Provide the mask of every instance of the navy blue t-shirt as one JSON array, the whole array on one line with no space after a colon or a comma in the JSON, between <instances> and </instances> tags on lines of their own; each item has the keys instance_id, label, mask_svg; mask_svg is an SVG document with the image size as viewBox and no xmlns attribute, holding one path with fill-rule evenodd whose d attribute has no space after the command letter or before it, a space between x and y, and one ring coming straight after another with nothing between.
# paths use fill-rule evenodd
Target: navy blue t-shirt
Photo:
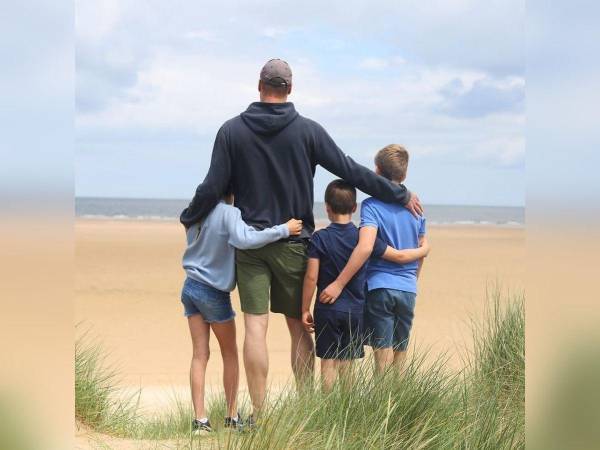
<instances>
[{"instance_id":1,"label":"navy blue t-shirt","mask_svg":"<svg viewBox=\"0 0 600 450\"><path fill-rule=\"evenodd\" d=\"M308 249L308 257L320 260L315 309L327 309L345 312L362 312L364 307L366 274L366 264L360 269L345 287L336 301L332 304L324 304L318 301L321 291L336 279L347 263L359 240L359 229L351 222L347 224L332 223L327 227L316 231L312 236ZM381 257L387 248L387 244L382 240L377 238L373 251L372 256Z\"/></svg>"}]
</instances>

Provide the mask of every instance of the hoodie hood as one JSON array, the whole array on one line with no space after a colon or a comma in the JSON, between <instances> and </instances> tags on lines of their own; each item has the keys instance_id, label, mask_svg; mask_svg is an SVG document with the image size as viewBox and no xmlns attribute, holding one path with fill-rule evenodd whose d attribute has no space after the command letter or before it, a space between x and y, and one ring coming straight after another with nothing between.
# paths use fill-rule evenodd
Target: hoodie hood
<instances>
[{"instance_id":1,"label":"hoodie hood","mask_svg":"<svg viewBox=\"0 0 600 450\"><path fill-rule=\"evenodd\" d=\"M249 105L247 110L240 115L245 124L254 132L262 135L276 134L298 117L298 114L294 107L293 103L289 102L283 103L273 103L255 102Z\"/></svg>"}]
</instances>

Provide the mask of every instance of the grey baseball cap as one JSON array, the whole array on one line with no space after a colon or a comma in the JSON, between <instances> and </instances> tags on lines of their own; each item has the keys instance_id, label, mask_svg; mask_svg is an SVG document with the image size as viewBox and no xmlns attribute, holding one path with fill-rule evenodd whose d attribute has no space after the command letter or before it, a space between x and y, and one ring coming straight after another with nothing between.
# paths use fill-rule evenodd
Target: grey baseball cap
<instances>
[{"instance_id":1,"label":"grey baseball cap","mask_svg":"<svg viewBox=\"0 0 600 450\"><path fill-rule=\"evenodd\" d=\"M292 83L292 72L287 62L280 59L270 59L263 67L260 73L260 79L264 82L273 86L290 86Z\"/></svg>"}]
</instances>

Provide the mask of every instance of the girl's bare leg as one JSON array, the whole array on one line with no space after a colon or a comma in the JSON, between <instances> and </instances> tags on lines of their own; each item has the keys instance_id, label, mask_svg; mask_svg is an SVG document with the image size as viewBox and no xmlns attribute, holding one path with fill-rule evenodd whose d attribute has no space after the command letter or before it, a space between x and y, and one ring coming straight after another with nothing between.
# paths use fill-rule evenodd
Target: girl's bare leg
<instances>
[{"instance_id":1,"label":"girl's bare leg","mask_svg":"<svg viewBox=\"0 0 600 450\"><path fill-rule=\"evenodd\" d=\"M223 323L213 323L211 326L219 343L220 348L223 361L223 382L226 400L228 417L236 417L237 413L237 396L239 381L239 369L238 352L236 340L236 329L235 320L231 320Z\"/></svg>"},{"instance_id":2,"label":"girl's bare leg","mask_svg":"<svg viewBox=\"0 0 600 450\"><path fill-rule=\"evenodd\" d=\"M201 315L198 314L188 317L188 322L192 340L193 350L190 372L190 385L193 405L196 419L207 418L204 402L205 398L205 379L206 369L210 353L209 348L210 328Z\"/></svg>"}]
</instances>

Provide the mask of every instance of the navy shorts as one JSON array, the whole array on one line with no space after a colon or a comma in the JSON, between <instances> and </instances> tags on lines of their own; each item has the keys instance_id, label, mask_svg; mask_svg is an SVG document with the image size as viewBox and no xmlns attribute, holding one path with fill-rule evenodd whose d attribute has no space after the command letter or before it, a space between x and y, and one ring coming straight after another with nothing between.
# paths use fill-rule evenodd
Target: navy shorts
<instances>
[{"instance_id":1,"label":"navy shorts","mask_svg":"<svg viewBox=\"0 0 600 450\"><path fill-rule=\"evenodd\" d=\"M414 315L416 294L398 290L381 288L372 290L367 293L367 298L365 312L366 334L369 344L374 348L386 348L393 347L394 351L405 351L408 345L410 332Z\"/></svg>"},{"instance_id":2,"label":"navy shorts","mask_svg":"<svg viewBox=\"0 0 600 450\"><path fill-rule=\"evenodd\" d=\"M210 323L217 323L226 322L232 320L235 316L232 306L229 292L220 291L206 284L188 277L184 283L181 295L181 300L184 306L184 315L187 317L198 314L202 315L205 322Z\"/></svg>"},{"instance_id":3,"label":"navy shorts","mask_svg":"<svg viewBox=\"0 0 600 450\"><path fill-rule=\"evenodd\" d=\"M331 359L350 360L364 357L363 336L363 312L342 312L328 309L316 308L314 312L314 318L316 342L316 356L323 359Z\"/></svg>"}]
</instances>

